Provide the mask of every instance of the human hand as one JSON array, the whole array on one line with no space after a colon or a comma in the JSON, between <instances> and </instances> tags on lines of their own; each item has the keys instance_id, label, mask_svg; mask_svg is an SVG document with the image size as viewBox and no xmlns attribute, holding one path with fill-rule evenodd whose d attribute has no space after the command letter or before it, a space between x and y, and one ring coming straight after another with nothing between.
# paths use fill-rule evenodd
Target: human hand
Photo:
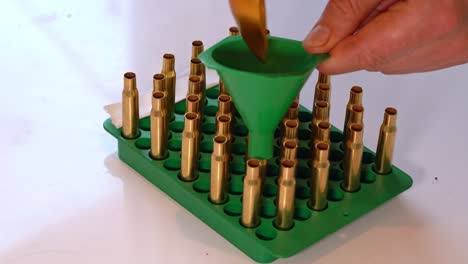
<instances>
[{"instance_id":1,"label":"human hand","mask_svg":"<svg viewBox=\"0 0 468 264\"><path fill-rule=\"evenodd\" d=\"M461 64L468 62L468 0L338 0L330 0L317 23L303 42L305 50L311 53L329 52L332 56L317 68L325 74L338 74L360 70L377 71L387 74L399 74L431 71Z\"/></svg>"}]
</instances>

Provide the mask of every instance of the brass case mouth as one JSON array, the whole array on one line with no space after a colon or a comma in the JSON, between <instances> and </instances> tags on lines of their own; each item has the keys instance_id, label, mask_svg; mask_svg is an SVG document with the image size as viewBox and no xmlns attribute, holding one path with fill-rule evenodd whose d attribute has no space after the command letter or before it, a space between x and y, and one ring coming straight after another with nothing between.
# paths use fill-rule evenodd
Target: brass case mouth
<instances>
[{"instance_id":1,"label":"brass case mouth","mask_svg":"<svg viewBox=\"0 0 468 264\"><path fill-rule=\"evenodd\" d=\"M196 40L192 42L192 58L197 58L199 54L203 52L204 50L204 45L202 41L200 40Z\"/></svg>"}]
</instances>

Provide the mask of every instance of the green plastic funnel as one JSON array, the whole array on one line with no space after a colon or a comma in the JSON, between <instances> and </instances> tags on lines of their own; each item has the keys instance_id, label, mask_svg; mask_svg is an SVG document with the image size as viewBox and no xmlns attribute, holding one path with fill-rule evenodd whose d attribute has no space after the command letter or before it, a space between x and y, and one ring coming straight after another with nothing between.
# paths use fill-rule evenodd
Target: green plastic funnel
<instances>
[{"instance_id":1,"label":"green plastic funnel","mask_svg":"<svg viewBox=\"0 0 468 264\"><path fill-rule=\"evenodd\" d=\"M199 57L206 66L216 70L226 86L236 107L249 130L249 144L248 148L249 158L268 159L273 156L273 142L275 129L315 67L328 58L328 54L309 54L304 50L301 42L293 40L274 37L268 37L268 49L265 62L260 62L250 50L240 36L232 36L224 39L199 55Z\"/></svg>"}]
</instances>

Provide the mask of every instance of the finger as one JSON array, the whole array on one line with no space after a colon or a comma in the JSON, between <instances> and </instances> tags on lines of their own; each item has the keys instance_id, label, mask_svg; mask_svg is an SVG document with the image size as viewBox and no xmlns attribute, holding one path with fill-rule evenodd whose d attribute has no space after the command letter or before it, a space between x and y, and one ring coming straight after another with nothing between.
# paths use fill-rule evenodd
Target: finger
<instances>
[{"instance_id":1,"label":"finger","mask_svg":"<svg viewBox=\"0 0 468 264\"><path fill-rule=\"evenodd\" d=\"M348 37L341 42L330 52L331 58L320 65L318 69L328 74L337 74L360 70L364 69L372 71L378 71L381 66L399 58L403 56L407 56L411 51L424 45L424 40L428 40L437 39L438 35L435 33L434 28L440 27L439 21L423 23L419 22L427 15L425 11L420 10L420 7L410 4L413 2L398 2L386 11L378 16L356 34Z\"/></svg>"},{"instance_id":2,"label":"finger","mask_svg":"<svg viewBox=\"0 0 468 264\"><path fill-rule=\"evenodd\" d=\"M318 53L327 52L333 48L337 43L354 32L360 24L369 14L382 0L330 0L327 5L322 15L316 24L304 40L303 43L305 50L311 53Z\"/></svg>"},{"instance_id":3,"label":"finger","mask_svg":"<svg viewBox=\"0 0 468 264\"><path fill-rule=\"evenodd\" d=\"M358 28L358 30L366 25L376 17L380 14L384 12L391 6L397 2L401 1L399 0L383 0L369 15L369 16L362 21Z\"/></svg>"}]
</instances>

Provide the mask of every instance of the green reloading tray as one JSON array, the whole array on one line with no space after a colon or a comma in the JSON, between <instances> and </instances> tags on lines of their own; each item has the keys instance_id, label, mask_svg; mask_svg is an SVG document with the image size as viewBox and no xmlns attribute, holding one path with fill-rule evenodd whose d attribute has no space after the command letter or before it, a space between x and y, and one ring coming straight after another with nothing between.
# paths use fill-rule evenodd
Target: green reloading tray
<instances>
[{"instance_id":1,"label":"green reloading tray","mask_svg":"<svg viewBox=\"0 0 468 264\"><path fill-rule=\"evenodd\" d=\"M150 119L146 117L140 120L141 135L136 140L128 140L121 136L121 129L117 129L108 118L104 123L104 128L118 140L118 152L119 158L213 229L255 261L265 263L292 256L374 209L412 186L412 178L395 166L389 175L377 175L372 169L374 153L365 147L363 157L361 187L358 192L350 193L343 191L340 186L343 177L342 164L343 152L341 144L342 132L332 126L331 135L330 169L329 178L328 207L322 211L313 211L306 205L310 195L308 184L311 169L309 159L311 152L309 146L311 112L301 105L299 116L300 121L298 158L294 225L292 229L285 231L276 229L273 224L276 212L275 201L278 191L276 181L279 171L279 133L276 132L274 146L276 156L268 161L267 174L264 182L261 212L261 224L255 228L245 228L240 223L242 205L243 177L245 173L245 159L246 145L245 138L248 132L239 115L234 119L232 154L232 159L230 163L229 198L225 204L219 205L212 204L209 200L210 176L210 159L213 146L212 141L215 131L215 115L217 111L217 98L219 91L217 86L207 90L207 103L204 109L205 119L201 127L202 133L200 144L199 178L193 182L183 182L178 177L180 166L181 135L184 124L185 100L177 103L175 107L175 119L170 123L169 156L166 160L154 160L149 157L150 141Z\"/></svg>"}]
</instances>

